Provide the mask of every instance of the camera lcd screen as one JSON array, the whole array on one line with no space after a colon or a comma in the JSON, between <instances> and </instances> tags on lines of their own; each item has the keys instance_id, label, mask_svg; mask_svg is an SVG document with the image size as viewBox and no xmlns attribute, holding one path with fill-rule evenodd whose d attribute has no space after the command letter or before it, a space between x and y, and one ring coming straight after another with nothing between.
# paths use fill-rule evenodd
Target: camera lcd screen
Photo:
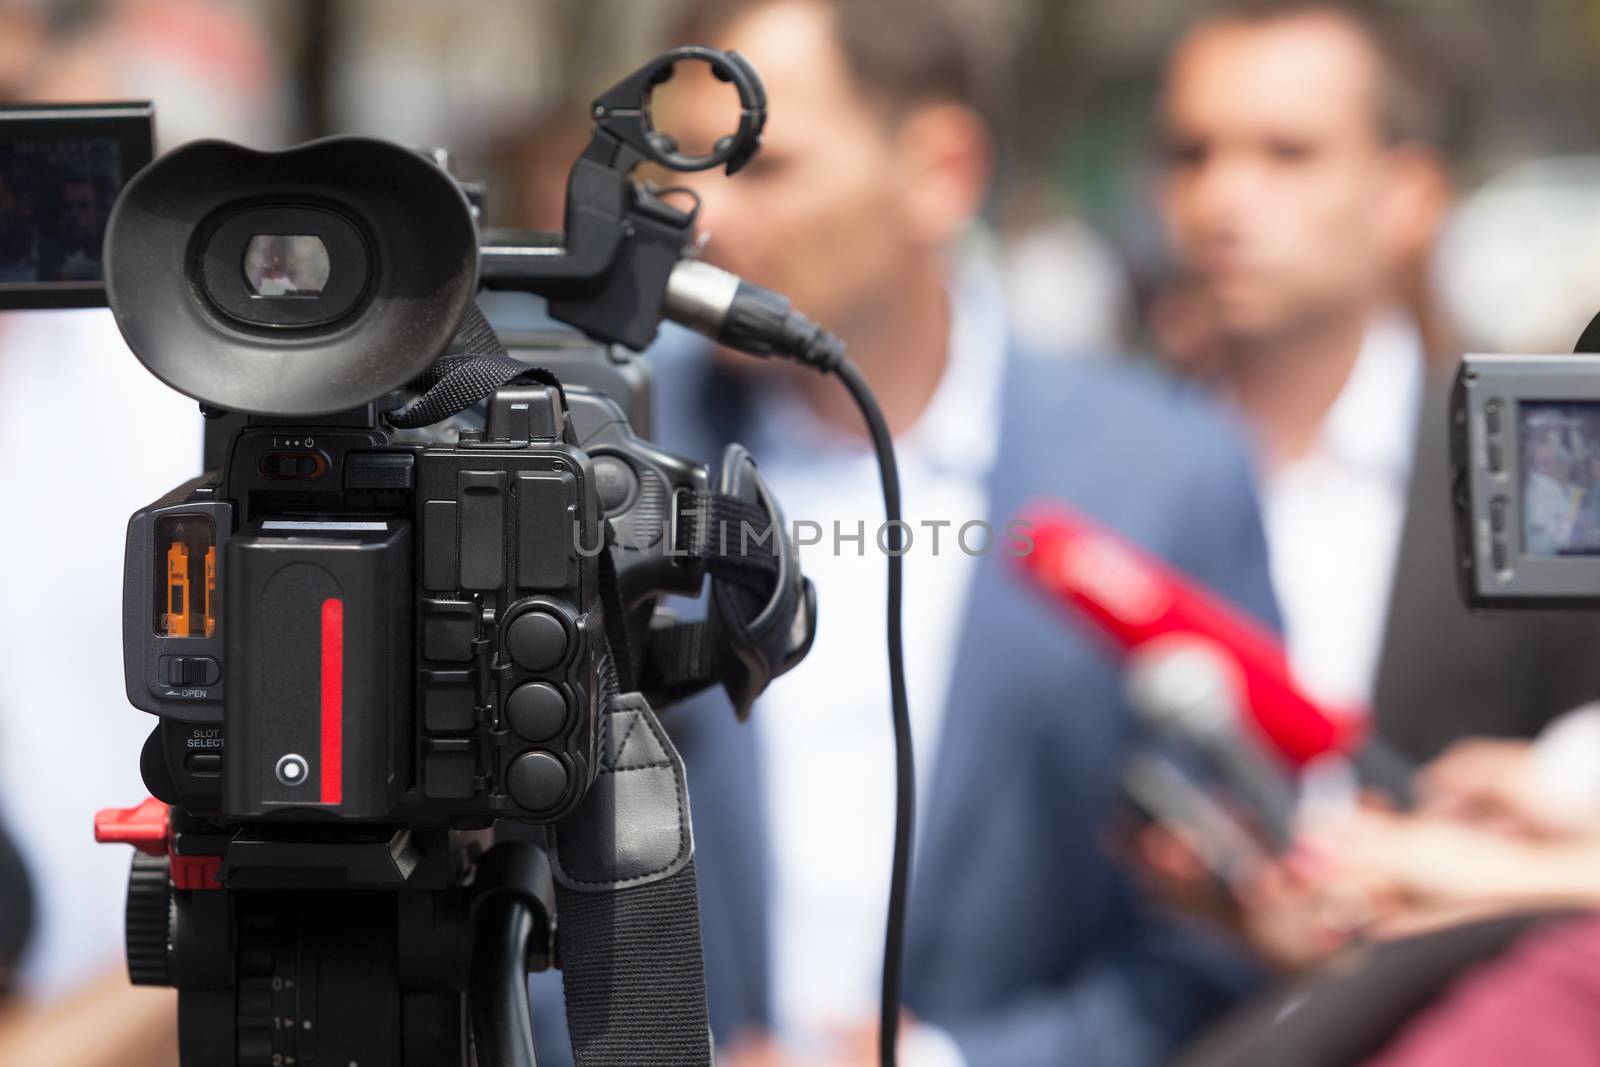
<instances>
[{"instance_id":1,"label":"camera lcd screen","mask_svg":"<svg viewBox=\"0 0 1600 1067\"><path fill-rule=\"evenodd\" d=\"M0 308L90 306L104 303L102 248L109 213L123 184L151 158L149 105L39 105L0 108Z\"/></svg>"},{"instance_id":2,"label":"camera lcd screen","mask_svg":"<svg viewBox=\"0 0 1600 1067\"><path fill-rule=\"evenodd\" d=\"M1523 551L1537 556L1600 555L1600 403L1523 403L1519 405L1519 447L1521 467Z\"/></svg>"}]
</instances>

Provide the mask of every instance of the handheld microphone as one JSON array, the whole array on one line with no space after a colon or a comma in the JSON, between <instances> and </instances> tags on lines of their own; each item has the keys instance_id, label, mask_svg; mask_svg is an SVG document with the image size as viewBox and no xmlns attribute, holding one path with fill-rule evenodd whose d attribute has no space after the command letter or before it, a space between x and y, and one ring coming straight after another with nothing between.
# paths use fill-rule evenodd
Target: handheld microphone
<instances>
[{"instance_id":1,"label":"handheld microphone","mask_svg":"<svg viewBox=\"0 0 1600 1067\"><path fill-rule=\"evenodd\" d=\"M1240 886L1271 859L1233 813L1223 808L1187 770L1162 753L1147 751L1132 755L1121 774L1124 796L1151 821L1181 839L1219 883L1225 886Z\"/></svg>"},{"instance_id":2,"label":"handheld microphone","mask_svg":"<svg viewBox=\"0 0 1600 1067\"><path fill-rule=\"evenodd\" d=\"M1203 639L1230 659L1239 679L1240 703L1254 729L1290 764L1298 768L1321 755L1344 754L1374 783L1405 805L1413 798L1409 763L1368 735L1369 717L1359 707L1328 708L1310 699L1293 679L1283 644L1265 627L1219 597L1098 524L1058 504L1036 507L1024 516L1035 550L1017 559L1039 588L1087 619L1124 650L1133 651L1164 637L1180 635Z\"/></svg>"},{"instance_id":3,"label":"handheld microphone","mask_svg":"<svg viewBox=\"0 0 1600 1067\"><path fill-rule=\"evenodd\" d=\"M1204 638L1173 633L1131 650L1125 672L1125 689L1137 717L1155 731L1182 739L1194 746L1254 817L1263 837L1275 851L1285 848L1291 840L1296 800L1291 783L1279 767L1270 762L1260 742L1243 718L1241 680L1226 651Z\"/></svg>"}]
</instances>

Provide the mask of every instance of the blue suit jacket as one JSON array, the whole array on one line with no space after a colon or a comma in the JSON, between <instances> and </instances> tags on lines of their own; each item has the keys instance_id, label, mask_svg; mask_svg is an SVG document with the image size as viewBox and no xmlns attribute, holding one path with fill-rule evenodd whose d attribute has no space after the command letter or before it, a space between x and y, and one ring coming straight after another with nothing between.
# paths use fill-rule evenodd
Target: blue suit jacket
<instances>
[{"instance_id":1,"label":"blue suit jacket","mask_svg":"<svg viewBox=\"0 0 1600 1067\"><path fill-rule=\"evenodd\" d=\"M1144 907L1106 854L1104 831L1117 801L1119 764L1133 733L1115 664L1099 640L1025 586L1003 552L978 562L950 688L937 766L917 771L933 777L920 824L906 951L905 1005L952 1035L973 1067L1073 1064L1088 1067L1144 1067L1162 1062L1183 1039L1248 989L1252 972L1215 944ZM997 529L1029 502L1052 498L1091 514L1272 624L1276 616L1246 450L1227 420L1152 372L1113 362L1049 361L1014 353L1006 361L998 455L989 486L990 520ZM667 711L663 717L688 765L712 1024L719 1040L769 1019L766 898L768 831L762 808L756 743L716 692ZM700 361L659 369L657 438L670 447L716 463L722 444L739 433L740 386ZM534 986L540 1065L569 1063L557 984L547 975ZM840 607L820 604L819 626Z\"/></svg>"}]
</instances>

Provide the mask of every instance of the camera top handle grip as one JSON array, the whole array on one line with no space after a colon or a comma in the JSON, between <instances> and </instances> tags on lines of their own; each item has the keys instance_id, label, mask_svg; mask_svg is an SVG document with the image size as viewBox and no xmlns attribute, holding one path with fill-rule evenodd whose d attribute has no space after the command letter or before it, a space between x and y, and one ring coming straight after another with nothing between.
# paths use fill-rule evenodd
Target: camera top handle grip
<instances>
[{"instance_id":1,"label":"camera top handle grip","mask_svg":"<svg viewBox=\"0 0 1600 1067\"><path fill-rule=\"evenodd\" d=\"M675 171L701 171L724 165L729 176L744 166L759 148L760 135L766 120L766 94L755 69L737 52L724 52L701 46L684 46L665 52L612 87L595 100L591 113L598 131L604 131L642 156ZM692 60L707 63L716 79L734 85L741 105L736 131L718 139L709 154L694 156L683 154L674 138L654 127L650 101L655 88L671 78L679 61Z\"/></svg>"}]
</instances>

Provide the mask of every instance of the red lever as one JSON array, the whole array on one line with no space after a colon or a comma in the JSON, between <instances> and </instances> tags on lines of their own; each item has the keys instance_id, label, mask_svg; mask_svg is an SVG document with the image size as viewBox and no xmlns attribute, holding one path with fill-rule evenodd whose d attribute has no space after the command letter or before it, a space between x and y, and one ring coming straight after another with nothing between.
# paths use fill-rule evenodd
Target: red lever
<instances>
[{"instance_id":1,"label":"red lever","mask_svg":"<svg viewBox=\"0 0 1600 1067\"><path fill-rule=\"evenodd\" d=\"M95 838L98 843L130 843L140 852L157 857L169 856L171 881L174 887L181 890L215 889L220 887L219 875L222 857L218 854L180 855L169 852L171 844L169 809L167 805L154 798L149 798L135 808L112 808L100 810L95 817Z\"/></svg>"},{"instance_id":2,"label":"red lever","mask_svg":"<svg viewBox=\"0 0 1600 1067\"><path fill-rule=\"evenodd\" d=\"M94 822L95 840L101 843L123 843L133 845L138 851L154 856L165 856L168 852L169 818L167 805L154 798L149 798L135 808L104 808L96 814Z\"/></svg>"}]
</instances>

